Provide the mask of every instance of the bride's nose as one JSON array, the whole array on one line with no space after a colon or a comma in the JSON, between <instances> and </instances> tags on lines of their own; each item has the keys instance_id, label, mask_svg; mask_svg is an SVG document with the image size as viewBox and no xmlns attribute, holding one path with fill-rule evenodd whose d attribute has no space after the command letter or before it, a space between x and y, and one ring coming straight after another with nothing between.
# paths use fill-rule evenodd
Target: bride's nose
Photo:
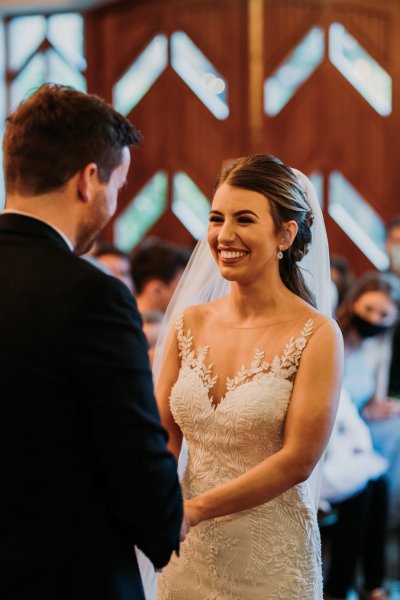
<instances>
[{"instance_id":1,"label":"bride's nose","mask_svg":"<svg viewBox=\"0 0 400 600\"><path fill-rule=\"evenodd\" d=\"M219 232L218 239L219 243L223 244L224 243L230 243L234 241L235 241L236 236L236 232L234 227L233 224L226 220L221 227Z\"/></svg>"}]
</instances>

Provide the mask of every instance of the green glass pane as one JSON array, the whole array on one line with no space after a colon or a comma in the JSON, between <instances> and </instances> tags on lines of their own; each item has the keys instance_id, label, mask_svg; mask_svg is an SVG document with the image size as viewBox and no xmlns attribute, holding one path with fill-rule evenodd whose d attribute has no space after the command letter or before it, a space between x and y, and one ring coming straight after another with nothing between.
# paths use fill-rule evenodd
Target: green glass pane
<instances>
[{"instance_id":1,"label":"green glass pane","mask_svg":"<svg viewBox=\"0 0 400 600\"><path fill-rule=\"evenodd\" d=\"M14 110L22 100L23 100L33 92L37 88L41 85L46 82L47 68L45 56L41 53L34 56L20 73L11 85L11 110Z\"/></svg>"},{"instance_id":2,"label":"green glass pane","mask_svg":"<svg viewBox=\"0 0 400 600\"><path fill-rule=\"evenodd\" d=\"M139 242L165 211L167 204L168 178L166 173L161 171L156 173L146 185L141 190L124 211L119 215L115 221L115 239L117 246L123 250L128 252Z\"/></svg>"},{"instance_id":3,"label":"green glass pane","mask_svg":"<svg viewBox=\"0 0 400 600\"><path fill-rule=\"evenodd\" d=\"M173 193L172 210L178 218L195 239L200 239L206 232L209 219L210 203L191 178L181 171L174 175L173 182Z\"/></svg>"},{"instance_id":4,"label":"green glass pane","mask_svg":"<svg viewBox=\"0 0 400 600\"><path fill-rule=\"evenodd\" d=\"M126 116L133 109L144 96L165 69L168 63L168 38L164 35L156 35L145 49L115 85L113 89L113 103L117 110Z\"/></svg>"},{"instance_id":5,"label":"green glass pane","mask_svg":"<svg viewBox=\"0 0 400 600\"><path fill-rule=\"evenodd\" d=\"M48 50L46 54L48 62L48 74L47 81L64 85L68 85L73 87L82 91L86 91L86 80L79 70L72 68L55 50Z\"/></svg>"},{"instance_id":6,"label":"green glass pane","mask_svg":"<svg viewBox=\"0 0 400 600\"><path fill-rule=\"evenodd\" d=\"M329 214L349 237L378 269L385 270L390 266L385 250L385 227L381 218L372 207L347 180L340 172L333 172L330 177L329 184Z\"/></svg>"},{"instance_id":7,"label":"green glass pane","mask_svg":"<svg viewBox=\"0 0 400 600\"><path fill-rule=\"evenodd\" d=\"M323 59L325 42L324 41L324 31L319 27L313 27L295 49L264 84L264 106L265 112L269 115L274 116L280 112L283 108L296 93L300 87L312 74Z\"/></svg>"},{"instance_id":8,"label":"green glass pane","mask_svg":"<svg viewBox=\"0 0 400 600\"><path fill-rule=\"evenodd\" d=\"M86 68L86 61L84 57L84 23L82 15L76 13L57 14L49 18L48 25L48 37L51 42L68 61L74 66L81 71Z\"/></svg>"},{"instance_id":9,"label":"green glass pane","mask_svg":"<svg viewBox=\"0 0 400 600\"><path fill-rule=\"evenodd\" d=\"M331 61L342 74L379 114L383 116L389 115L392 111L392 79L389 75L364 49L353 36L352 37L340 23L334 23L330 26L329 35L329 57Z\"/></svg>"},{"instance_id":10,"label":"green glass pane","mask_svg":"<svg viewBox=\"0 0 400 600\"><path fill-rule=\"evenodd\" d=\"M32 53L36 50L44 38L46 33L46 19L42 16L41 15L30 16L13 18L9 24L10 54L10 66L12 70L19 70Z\"/></svg>"}]
</instances>

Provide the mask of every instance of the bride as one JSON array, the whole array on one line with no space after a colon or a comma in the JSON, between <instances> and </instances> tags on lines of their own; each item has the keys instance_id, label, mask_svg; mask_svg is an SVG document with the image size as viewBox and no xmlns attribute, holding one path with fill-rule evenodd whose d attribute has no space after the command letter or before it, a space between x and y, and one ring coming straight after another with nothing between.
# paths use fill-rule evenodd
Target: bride
<instances>
[{"instance_id":1,"label":"bride","mask_svg":"<svg viewBox=\"0 0 400 600\"><path fill-rule=\"evenodd\" d=\"M188 458L182 481L186 514L192 527L178 555L174 557L158 579L158 600L273 600L322 599L320 545L315 506L308 480L328 441L337 408L342 368L342 338L334 321L329 317L330 297L328 250L322 216L310 181L271 155L257 155L235 160L220 174L210 213L208 247L203 241L175 295L168 316L175 325L163 341L156 393L162 420L170 435L170 448L178 459L184 437L188 445Z\"/></svg>"}]
</instances>

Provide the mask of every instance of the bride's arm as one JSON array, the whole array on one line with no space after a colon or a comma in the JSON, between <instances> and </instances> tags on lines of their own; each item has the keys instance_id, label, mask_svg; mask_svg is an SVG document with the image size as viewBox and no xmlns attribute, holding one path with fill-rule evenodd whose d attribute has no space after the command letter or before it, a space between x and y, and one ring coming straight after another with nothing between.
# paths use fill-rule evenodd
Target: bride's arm
<instances>
[{"instance_id":1,"label":"bride's arm","mask_svg":"<svg viewBox=\"0 0 400 600\"><path fill-rule=\"evenodd\" d=\"M173 417L170 408L169 400L172 388L178 378L180 362L176 332L174 328L170 333L169 338L166 344L164 356L155 390L156 397L162 423L169 435L168 447L178 461L182 443L182 432Z\"/></svg>"},{"instance_id":2,"label":"bride's arm","mask_svg":"<svg viewBox=\"0 0 400 600\"><path fill-rule=\"evenodd\" d=\"M285 424L284 439L281 449L244 474L185 503L185 512L193 526L204 520L226 515L255 507L271 500L297 484L307 479L321 456L329 439L335 418L341 385L343 357L343 343L341 334L335 323L328 321L318 328L310 339L301 359L293 390Z\"/></svg>"}]
</instances>

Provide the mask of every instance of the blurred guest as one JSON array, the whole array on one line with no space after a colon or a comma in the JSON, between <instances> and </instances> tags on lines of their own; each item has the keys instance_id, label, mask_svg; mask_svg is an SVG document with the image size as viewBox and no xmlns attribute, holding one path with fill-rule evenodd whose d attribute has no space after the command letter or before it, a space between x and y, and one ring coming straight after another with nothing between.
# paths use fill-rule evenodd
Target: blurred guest
<instances>
[{"instance_id":1,"label":"blurred guest","mask_svg":"<svg viewBox=\"0 0 400 600\"><path fill-rule=\"evenodd\" d=\"M363 598L388 599L388 595L383 588L385 569L385 559L387 508L387 484L383 475L387 469L387 461L373 449L371 437L368 427L360 416L348 393L343 388L338 412L322 471L321 498L330 502L336 514L336 521L331 529L331 539L325 588L325 600L346 598L349 591L354 586L357 567L361 567L360 572L363 581L364 593Z\"/></svg>"},{"instance_id":2,"label":"blurred guest","mask_svg":"<svg viewBox=\"0 0 400 600\"><path fill-rule=\"evenodd\" d=\"M389 257L390 265L390 271L394 273L398 276L400 276L400 213L390 221L387 226L386 245L387 252Z\"/></svg>"},{"instance_id":3,"label":"blurred guest","mask_svg":"<svg viewBox=\"0 0 400 600\"><path fill-rule=\"evenodd\" d=\"M173 294L189 258L190 254L188 250L166 241L154 238L149 238L135 248L131 255L131 263L132 275L136 291L136 297L138 308L141 313L148 311L159 311L164 313Z\"/></svg>"},{"instance_id":4,"label":"blurred guest","mask_svg":"<svg viewBox=\"0 0 400 600\"><path fill-rule=\"evenodd\" d=\"M153 363L154 354L157 341L159 335L164 314L159 311L142 311L143 327L143 331L147 340L148 346L148 353L151 367Z\"/></svg>"},{"instance_id":5,"label":"blurred guest","mask_svg":"<svg viewBox=\"0 0 400 600\"><path fill-rule=\"evenodd\" d=\"M337 305L341 304L344 298L350 289L354 281L354 274L346 258L333 254L330 257L330 266L331 278L337 289Z\"/></svg>"},{"instance_id":6,"label":"blurred guest","mask_svg":"<svg viewBox=\"0 0 400 600\"><path fill-rule=\"evenodd\" d=\"M375 450L385 457L389 464L388 476L389 480L390 518L391 525L400 524L400 402L388 395L388 380L393 328L398 317L398 309L400 301L400 280L391 273L370 272L364 275L355 283L338 312L338 318L344 335L345 349L344 387L368 424Z\"/></svg>"},{"instance_id":7,"label":"blurred guest","mask_svg":"<svg viewBox=\"0 0 400 600\"><path fill-rule=\"evenodd\" d=\"M390 271L400 277L400 213L387 225L386 247L390 262ZM390 394L400 399L400 323L398 323L395 329L393 337L392 354L389 382L389 390Z\"/></svg>"},{"instance_id":8,"label":"blurred guest","mask_svg":"<svg viewBox=\"0 0 400 600\"><path fill-rule=\"evenodd\" d=\"M134 293L134 285L131 272L130 256L111 243L102 242L98 242L92 255L113 274L117 278L125 284L132 293Z\"/></svg>"}]
</instances>

